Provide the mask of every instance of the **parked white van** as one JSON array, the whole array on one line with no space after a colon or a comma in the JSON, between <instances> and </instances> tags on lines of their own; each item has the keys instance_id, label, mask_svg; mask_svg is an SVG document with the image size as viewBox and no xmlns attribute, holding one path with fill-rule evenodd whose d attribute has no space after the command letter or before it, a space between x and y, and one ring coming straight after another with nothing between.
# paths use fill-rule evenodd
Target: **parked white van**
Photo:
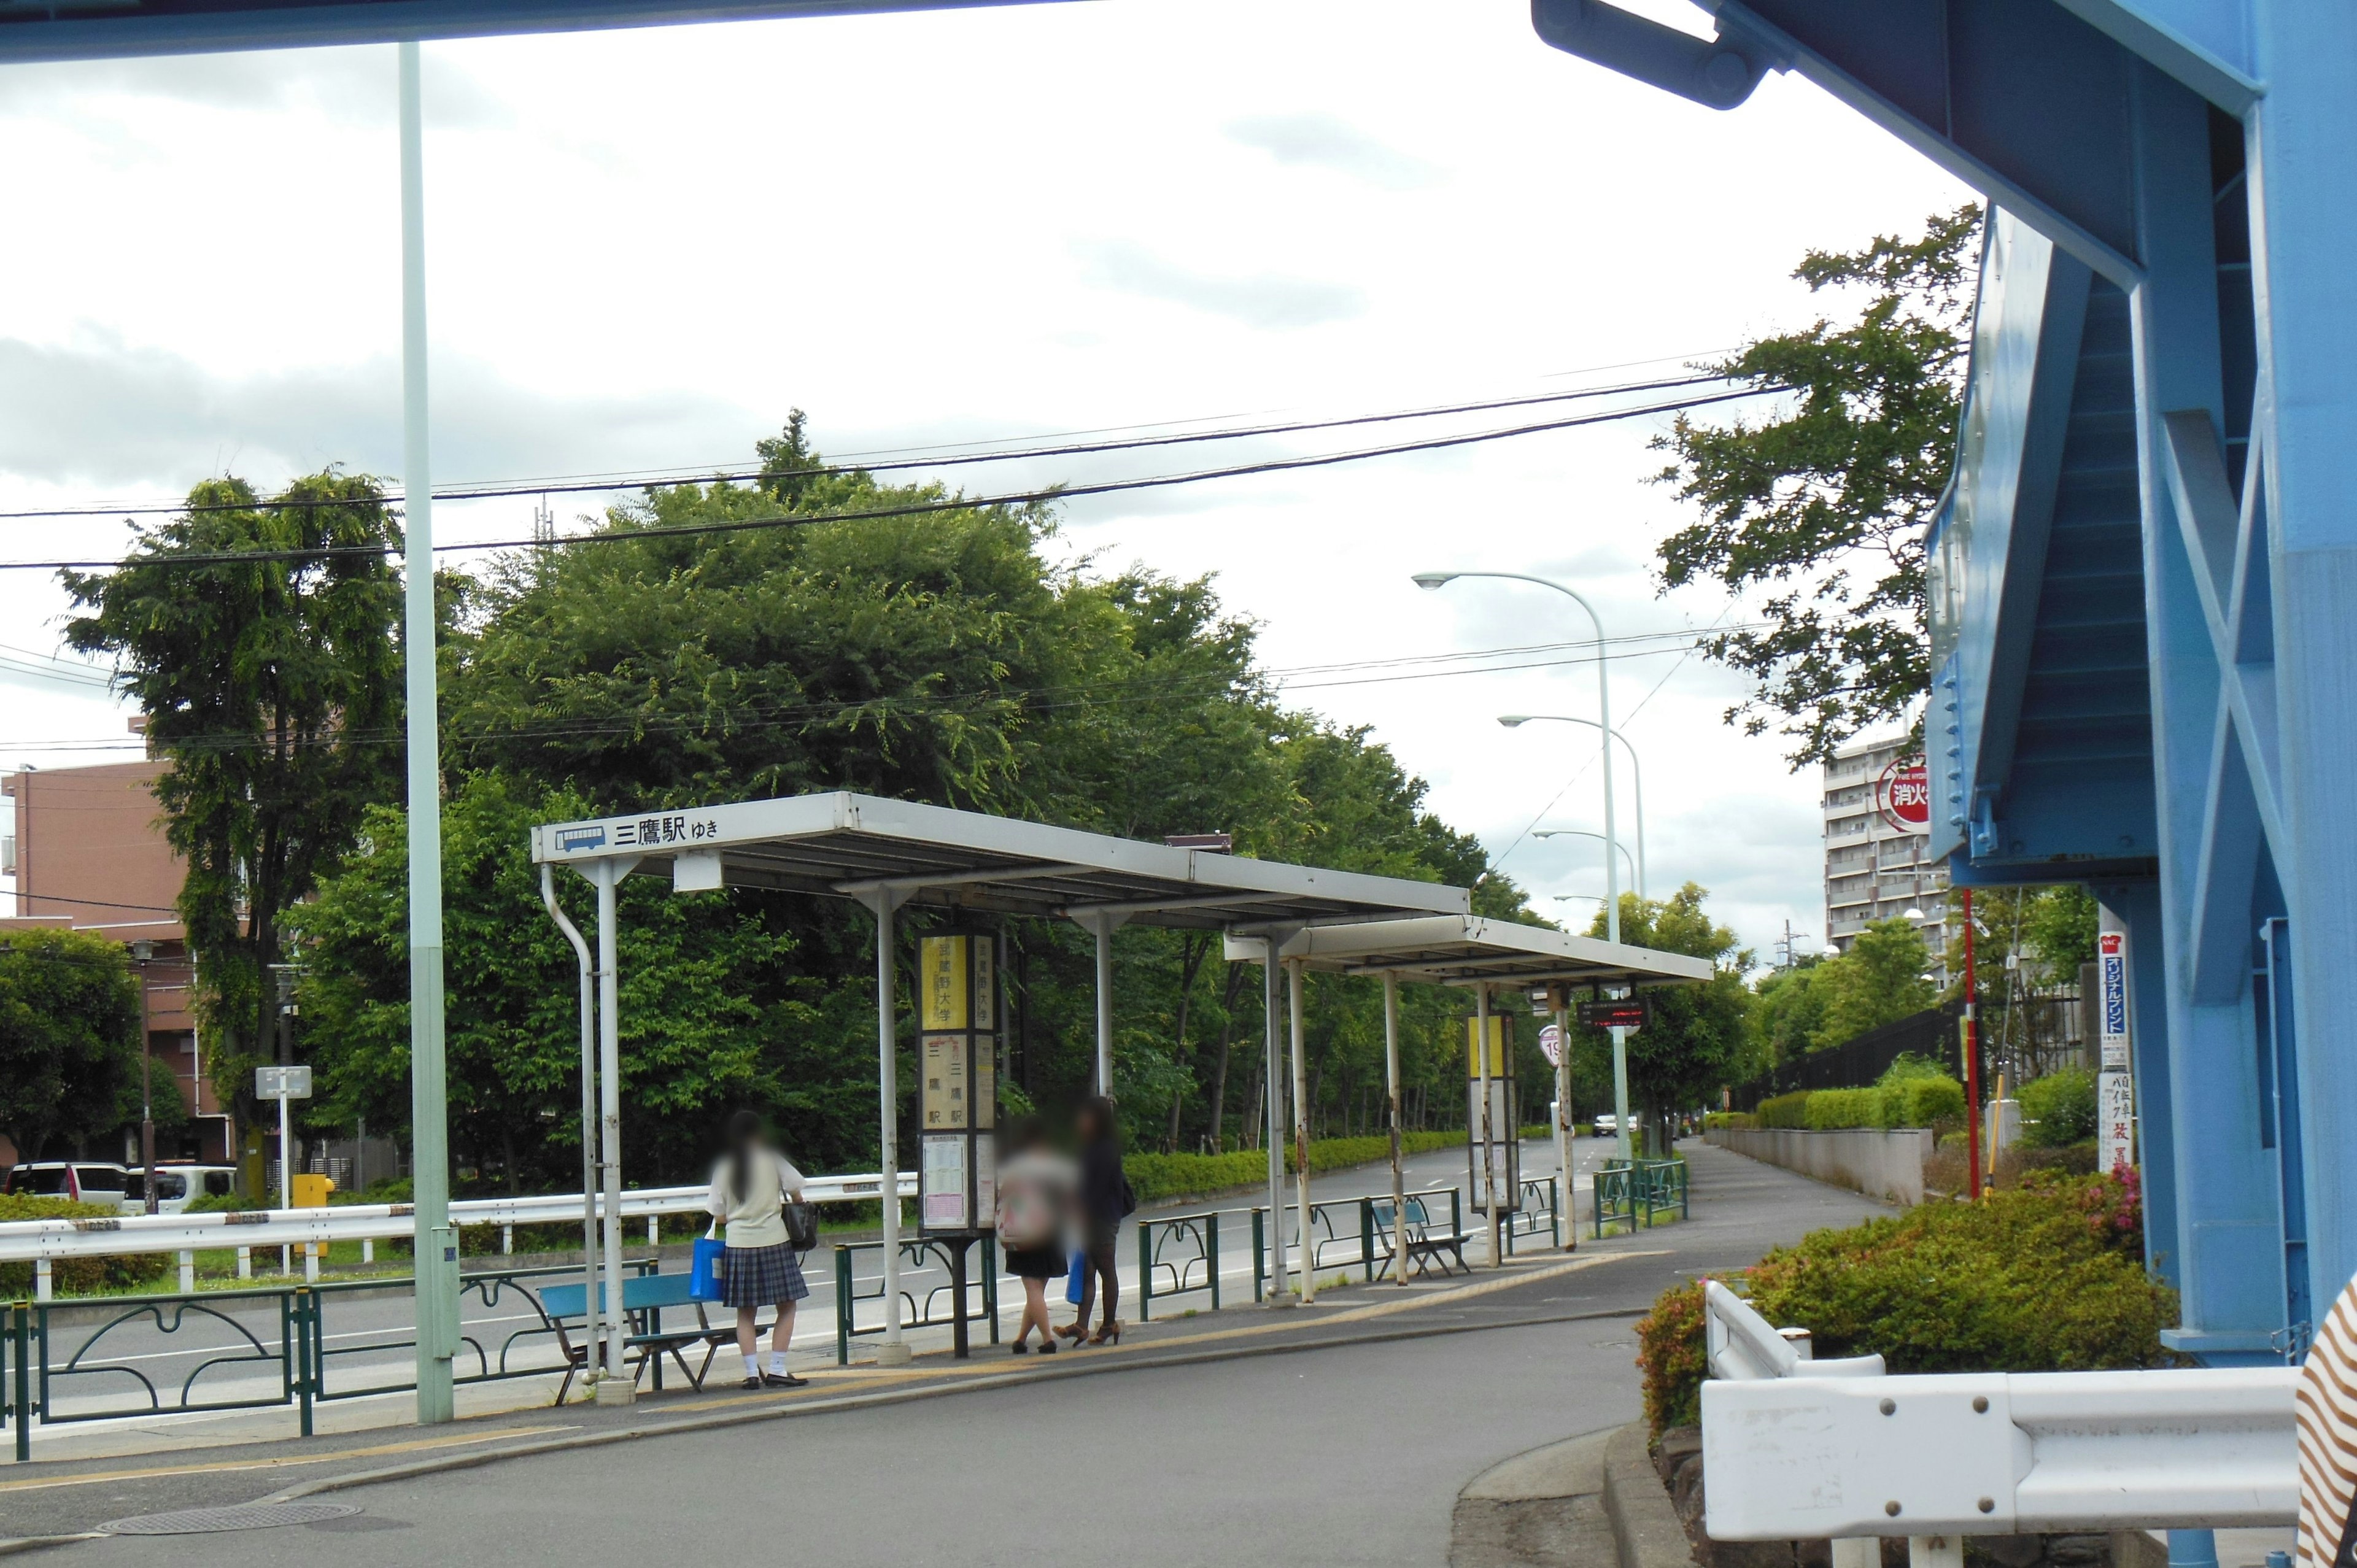
<instances>
[{"instance_id":1,"label":"parked white van","mask_svg":"<svg viewBox=\"0 0 2357 1568\"><path fill-rule=\"evenodd\" d=\"M178 1214L183 1212L192 1199L201 1197L231 1195L236 1191L237 1167L175 1162L167 1165L159 1163L156 1171L158 1214ZM127 1172L127 1183L121 1206L126 1213L145 1213L145 1178L144 1170L133 1169Z\"/></svg>"}]
</instances>

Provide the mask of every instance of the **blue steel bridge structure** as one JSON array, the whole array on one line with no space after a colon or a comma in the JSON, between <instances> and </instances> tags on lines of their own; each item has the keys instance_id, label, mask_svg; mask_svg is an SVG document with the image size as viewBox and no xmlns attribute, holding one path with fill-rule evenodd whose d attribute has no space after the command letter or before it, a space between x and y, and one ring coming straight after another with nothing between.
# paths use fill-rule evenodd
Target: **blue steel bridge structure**
<instances>
[{"instance_id":1,"label":"blue steel bridge structure","mask_svg":"<svg viewBox=\"0 0 2357 1568\"><path fill-rule=\"evenodd\" d=\"M1992 206L1955 476L1932 539L1933 691L1927 720L1935 841L1959 886L2085 882L2129 933L2135 1070L2150 1259L2183 1293L2178 1347L2214 1364L2283 1359L2357 1269L2357 1164L2343 1150L2357 1116L2357 8L2335 0L1701 0L1715 36L1681 32L1596 0L1534 0L1534 28L1548 45L1713 109L1737 113L1768 71L1799 72L1986 196ZM1025 0L0 0L0 63L1019 3Z\"/></svg>"}]
</instances>

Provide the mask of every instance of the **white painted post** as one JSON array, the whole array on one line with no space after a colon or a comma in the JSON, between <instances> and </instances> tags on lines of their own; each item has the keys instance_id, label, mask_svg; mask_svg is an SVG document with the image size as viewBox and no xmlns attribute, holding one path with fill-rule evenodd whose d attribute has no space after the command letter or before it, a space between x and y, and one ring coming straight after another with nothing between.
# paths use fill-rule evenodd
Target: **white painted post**
<instances>
[{"instance_id":1,"label":"white painted post","mask_svg":"<svg viewBox=\"0 0 2357 1568\"><path fill-rule=\"evenodd\" d=\"M1289 1032L1294 1103L1294 1134L1297 1200L1297 1265L1301 1281L1300 1302L1304 1306L1314 1304L1315 1291L1310 1212L1309 1143L1303 1017L1304 966L1297 962L1288 965Z\"/></svg>"},{"instance_id":2,"label":"white painted post","mask_svg":"<svg viewBox=\"0 0 2357 1568\"><path fill-rule=\"evenodd\" d=\"M1915 1536L1908 1538L1910 1568L1963 1568L1962 1536Z\"/></svg>"},{"instance_id":3,"label":"white painted post","mask_svg":"<svg viewBox=\"0 0 2357 1568\"><path fill-rule=\"evenodd\" d=\"M1399 1049L1398 975L1387 971L1383 976L1386 1078L1388 1097L1393 1212L1394 1216L1392 1262L1395 1285L1404 1287L1407 1284L1402 1151L1403 1139Z\"/></svg>"},{"instance_id":4,"label":"white painted post","mask_svg":"<svg viewBox=\"0 0 2357 1568\"><path fill-rule=\"evenodd\" d=\"M501 1251L503 1255L512 1255L514 1250L513 1241L513 1227L511 1223L502 1223L501 1228Z\"/></svg>"},{"instance_id":5,"label":"white painted post","mask_svg":"<svg viewBox=\"0 0 2357 1568\"><path fill-rule=\"evenodd\" d=\"M242 1280L251 1280L253 1276L253 1267L252 1250L251 1246L241 1246L236 1249L237 1263L237 1277Z\"/></svg>"},{"instance_id":6,"label":"white painted post","mask_svg":"<svg viewBox=\"0 0 2357 1568\"><path fill-rule=\"evenodd\" d=\"M192 1251L181 1250L178 1253L178 1291L185 1295L195 1292L195 1274Z\"/></svg>"},{"instance_id":7,"label":"white painted post","mask_svg":"<svg viewBox=\"0 0 2357 1568\"><path fill-rule=\"evenodd\" d=\"M1116 922L1108 916L1097 915L1090 922L1094 934L1096 996L1096 1092L1110 1099L1114 1093L1112 1038L1112 976L1111 937Z\"/></svg>"},{"instance_id":8,"label":"white painted post","mask_svg":"<svg viewBox=\"0 0 2357 1568\"><path fill-rule=\"evenodd\" d=\"M306 1283L317 1283L319 1276L320 1244L304 1243L301 1248L304 1257Z\"/></svg>"},{"instance_id":9,"label":"white painted post","mask_svg":"<svg viewBox=\"0 0 2357 1568\"><path fill-rule=\"evenodd\" d=\"M619 1376L625 1363L625 1326L621 1313L620 1129L619 1054L619 973L616 886L635 862L608 859L595 862L597 918L598 1020L600 1042L600 1157L604 1215L602 1241L603 1273L613 1298L607 1320L606 1377L597 1386L601 1402L630 1402L635 1391L630 1380Z\"/></svg>"},{"instance_id":10,"label":"white painted post","mask_svg":"<svg viewBox=\"0 0 2357 1568\"><path fill-rule=\"evenodd\" d=\"M1558 1156L1558 1205L1563 1231L1563 1251L1577 1251L1578 1232L1574 1164L1575 1141L1571 1093L1569 1015L1566 1009L1557 1008L1553 1015L1558 1042L1555 1080L1556 1125L1555 1136Z\"/></svg>"},{"instance_id":11,"label":"white painted post","mask_svg":"<svg viewBox=\"0 0 2357 1568\"><path fill-rule=\"evenodd\" d=\"M659 1244L659 1216L651 1213L647 1218L646 1224L647 1242L651 1247Z\"/></svg>"},{"instance_id":12,"label":"white painted post","mask_svg":"<svg viewBox=\"0 0 2357 1568\"><path fill-rule=\"evenodd\" d=\"M408 816L408 926L414 1248L415 1374L417 1419L424 1425L454 1420L454 1362L458 1344L458 1290L455 1232L449 1231L437 676L425 279L421 65L419 45L409 39L398 44L400 187L402 224L404 571L405 800Z\"/></svg>"},{"instance_id":13,"label":"white painted post","mask_svg":"<svg viewBox=\"0 0 2357 1568\"><path fill-rule=\"evenodd\" d=\"M1286 1251L1283 1236L1283 1197L1284 1141L1280 1131L1284 1104L1279 1014L1277 938L1274 934L1265 939L1264 966L1265 1110L1265 1144L1267 1156L1267 1305L1275 1306L1286 1294Z\"/></svg>"},{"instance_id":14,"label":"white painted post","mask_svg":"<svg viewBox=\"0 0 2357 1568\"><path fill-rule=\"evenodd\" d=\"M1480 1194L1489 1222L1490 1261L1494 1268L1503 1266L1503 1248L1499 1233L1499 1208L1495 1177L1494 1130L1492 1125L1490 1037L1489 987L1487 982L1477 982L1474 987L1477 1008L1472 1050L1477 1070L1479 1117L1474 1131L1476 1154L1480 1168Z\"/></svg>"},{"instance_id":15,"label":"white painted post","mask_svg":"<svg viewBox=\"0 0 2357 1568\"><path fill-rule=\"evenodd\" d=\"M46 1302L52 1299L53 1292L52 1263L48 1258L42 1257L36 1260L36 1300Z\"/></svg>"},{"instance_id":16,"label":"white painted post","mask_svg":"<svg viewBox=\"0 0 2357 1568\"><path fill-rule=\"evenodd\" d=\"M373 1263L373 1238L364 1238L361 1242L362 1253L362 1262L364 1265Z\"/></svg>"},{"instance_id":17,"label":"white painted post","mask_svg":"<svg viewBox=\"0 0 2357 1568\"><path fill-rule=\"evenodd\" d=\"M902 897L895 888L881 886L864 897L877 922L877 1042L879 1079L880 1205L885 1319L884 1337L877 1350L877 1364L888 1368L910 1364L914 1353L905 1341L900 1317L899 1194L898 1166L897 1085L897 1036L894 913Z\"/></svg>"}]
</instances>

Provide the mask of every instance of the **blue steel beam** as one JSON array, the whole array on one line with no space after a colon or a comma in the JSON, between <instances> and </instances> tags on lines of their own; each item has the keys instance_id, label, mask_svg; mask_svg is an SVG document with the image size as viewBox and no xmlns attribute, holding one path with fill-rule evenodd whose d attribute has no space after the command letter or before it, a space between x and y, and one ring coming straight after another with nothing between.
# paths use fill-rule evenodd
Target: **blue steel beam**
<instances>
[{"instance_id":1,"label":"blue steel beam","mask_svg":"<svg viewBox=\"0 0 2357 1568\"><path fill-rule=\"evenodd\" d=\"M258 0L126 0L97 5L65 1L54 5L0 4L0 63L270 49L802 16L994 7L1068 0L310 0L289 4Z\"/></svg>"}]
</instances>

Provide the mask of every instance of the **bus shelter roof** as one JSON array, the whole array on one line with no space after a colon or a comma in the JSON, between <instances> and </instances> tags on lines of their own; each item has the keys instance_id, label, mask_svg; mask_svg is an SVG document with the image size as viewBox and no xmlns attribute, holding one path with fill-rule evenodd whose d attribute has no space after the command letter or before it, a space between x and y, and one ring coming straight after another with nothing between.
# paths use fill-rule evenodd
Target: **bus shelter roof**
<instances>
[{"instance_id":1,"label":"bus shelter roof","mask_svg":"<svg viewBox=\"0 0 2357 1568\"><path fill-rule=\"evenodd\" d=\"M894 900L1034 916L1216 929L1245 922L1301 923L1465 913L1470 899L1466 888L1175 847L927 804L839 791L536 826L532 832L534 861L585 868L600 860L633 860L641 873L669 866L680 890L751 886L861 898L889 893Z\"/></svg>"},{"instance_id":2,"label":"bus shelter roof","mask_svg":"<svg viewBox=\"0 0 2357 1568\"><path fill-rule=\"evenodd\" d=\"M1463 914L1308 927L1289 934L1275 929L1277 958L1316 972L1371 975L1394 974L1402 979L1440 983L1533 983L1550 981L1640 986L1704 983L1712 977L1715 966L1706 959L1616 943L1540 927ZM1263 942L1232 937L1227 957L1260 961L1265 953Z\"/></svg>"}]
</instances>

